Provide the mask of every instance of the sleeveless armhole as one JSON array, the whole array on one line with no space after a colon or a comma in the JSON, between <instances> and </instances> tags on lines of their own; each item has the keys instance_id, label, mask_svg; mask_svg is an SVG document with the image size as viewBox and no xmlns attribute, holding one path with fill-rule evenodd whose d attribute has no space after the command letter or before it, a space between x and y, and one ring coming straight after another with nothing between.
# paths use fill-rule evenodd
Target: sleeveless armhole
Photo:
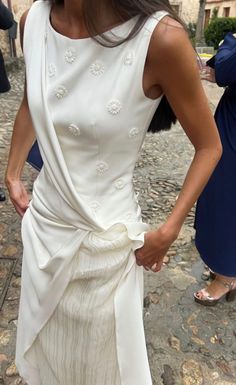
<instances>
[{"instance_id":1,"label":"sleeveless armhole","mask_svg":"<svg viewBox=\"0 0 236 385\"><path fill-rule=\"evenodd\" d=\"M155 13L147 20L142 29L141 38L141 42L139 42L141 46L140 48L142 51L141 59L139 64L138 71L138 79L140 79L140 90L144 98L154 103L162 97L162 94L159 98L155 99L148 98L145 94L143 87L143 83L145 66L149 49L151 38L156 27L159 23L164 17L170 15L165 11L159 11Z\"/></svg>"}]
</instances>

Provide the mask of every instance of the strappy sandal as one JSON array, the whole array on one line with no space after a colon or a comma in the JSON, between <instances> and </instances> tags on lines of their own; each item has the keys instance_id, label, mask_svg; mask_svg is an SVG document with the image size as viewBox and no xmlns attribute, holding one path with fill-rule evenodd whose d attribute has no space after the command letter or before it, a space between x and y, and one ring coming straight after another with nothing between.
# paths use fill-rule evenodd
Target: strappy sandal
<instances>
[{"instance_id":1,"label":"strappy sandal","mask_svg":"<svg viewBox=\"0 0 236 385\"><path fill-rule=\"evenodd\" d=\"M209 270L209 275L212 280L214 280L216 277L216 273L214 273L210 268Z\"/></svg>"},{"instance_id":2,"label":"strappy sandal","mask_svg":"<svg viewBox=\"0 0 236 385\"><path fill-rule=\"evenodd\" d=\"M235 300L236 298L236 278L234 278L230 281L226 281L220 280L218 278L217 282L223 286L228 289L227 293L223 294L221 297L217 298L212 297L208 292L206 288L203 289L195 293L194 294L194 298L196 302L202 305L207 306L215 306L219 300L225 296L227 302L231 302ZM201 293L201 298L199 297L199 293Z\"/></svg>"}]
</instances>

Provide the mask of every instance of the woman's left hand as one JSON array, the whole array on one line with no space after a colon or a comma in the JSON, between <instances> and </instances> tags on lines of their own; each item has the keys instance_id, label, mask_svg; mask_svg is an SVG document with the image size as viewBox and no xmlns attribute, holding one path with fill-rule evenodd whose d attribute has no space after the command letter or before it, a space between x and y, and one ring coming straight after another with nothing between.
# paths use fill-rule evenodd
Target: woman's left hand
<instances>
[{"instance_id":1,"label":"woman's left hand","mask_svg":"<svg viewBox=\"0 0 236 385\"><path fill-rule=\"evenodd\" d=\"M176 240L178 233L172 230L166 229L165 224L158 229L153 231L150 231L145 234L145 239L144 246L141 248L136 250L135 254L138 266L142 266L146 269L150 269L154 272L157 272L161 270L163 264L163 260L166 254L172 243Z\"/></svg>"}]
</instances>

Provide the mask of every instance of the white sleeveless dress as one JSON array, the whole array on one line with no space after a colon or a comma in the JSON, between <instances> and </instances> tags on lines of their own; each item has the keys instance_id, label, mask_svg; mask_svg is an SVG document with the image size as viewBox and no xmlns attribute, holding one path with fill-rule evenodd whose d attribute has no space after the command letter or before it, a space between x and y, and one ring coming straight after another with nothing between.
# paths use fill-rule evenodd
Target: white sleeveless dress
<instances>
[{"instance_id":1,"label":"white sleeveless dress","mask_svg":"<svg viewBox=\"0 0 236 385\"><path fill-rule=\"evenodd\" d=\"M146 350L142 316L143 288L143 269L137 266L134 251L143 245L145 232L149 229L148 224L142 223L140 210L132 181L134 167L148 127L161 98L153 102L144 95L142 84L144 67L150 40L153 30L166 13L158 12L149 19L135 38L115 48L103 47L90 38L74 40L57 33L50 24L50 2L39 0L33 4L27 18L24 39L24 48L29 106L44 164L34 185L33 198L22 222L22 236L24 247L22 275L22 285L17 338L16 363L21 375L31 385L152 385ZM126 36L136 21L136 17L106 33L122 37Z\"/></svg>"}]
</instances>

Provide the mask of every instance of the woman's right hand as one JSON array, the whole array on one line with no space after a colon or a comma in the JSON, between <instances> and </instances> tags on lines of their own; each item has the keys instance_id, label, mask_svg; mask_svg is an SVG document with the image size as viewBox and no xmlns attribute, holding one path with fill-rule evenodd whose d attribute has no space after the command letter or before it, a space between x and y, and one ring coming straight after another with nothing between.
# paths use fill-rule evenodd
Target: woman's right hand
<instances>
[{"instance_id":1,"label":"woman's right hand","mask_svg":"<svg viewBox=\"0 0 236 385\"><path fill-rule=\"evenodd\" d=\"M23 183L19 180L15 180L17 181L7 181L6 183L9 193L10 198L14 206L17 213L22 217L23 217L26 211L29 206L29 199L28 194Z\"/></svg>"}]
</instances>

